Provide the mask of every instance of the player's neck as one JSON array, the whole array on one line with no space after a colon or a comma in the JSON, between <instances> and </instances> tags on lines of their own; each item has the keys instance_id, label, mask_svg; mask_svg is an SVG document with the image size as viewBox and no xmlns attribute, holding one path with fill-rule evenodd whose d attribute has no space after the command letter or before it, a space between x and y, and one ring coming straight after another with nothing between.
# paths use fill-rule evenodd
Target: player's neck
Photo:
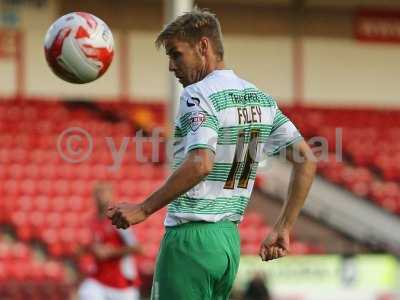
<instances>
[{"instance_id":1,"label":"player's neck","mask_svg":"<svg viewBox=\"0 0 400 300\"><path fill-rule=\"evenodd\" d=\"M225 69L225 64L223 60L218 60L220 61L214 61L210 62L208 66L206 66L206 70L205 75L204 77L217 70L221 70Z\"/></svg>"}]
</instances>

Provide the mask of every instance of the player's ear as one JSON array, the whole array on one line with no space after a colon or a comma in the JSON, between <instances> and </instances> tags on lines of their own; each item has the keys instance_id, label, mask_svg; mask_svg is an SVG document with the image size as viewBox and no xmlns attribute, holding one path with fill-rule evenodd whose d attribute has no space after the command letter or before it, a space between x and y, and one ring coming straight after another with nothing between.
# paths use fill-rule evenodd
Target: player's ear
<instances>
[{"instance_id":1,"label":"player's ear","mask_svg":"<svg viewBox=\"0 0 400 300\"><path fill-rule=\"evenodd\" d=\"M205 56L210 46L209 40L205 37L202 37L199 42L199 51L202 56Z\"/></svg>"}]
</instances>

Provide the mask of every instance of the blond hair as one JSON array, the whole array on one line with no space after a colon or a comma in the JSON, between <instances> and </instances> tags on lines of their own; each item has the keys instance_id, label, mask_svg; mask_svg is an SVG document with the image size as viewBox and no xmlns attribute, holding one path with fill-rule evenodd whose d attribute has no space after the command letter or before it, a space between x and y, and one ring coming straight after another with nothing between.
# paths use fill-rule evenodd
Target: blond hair
<instances>
[{"instance_id":1,"label":"blond hair","mask_svg":"<svg viewBox=\"0 0 400 300\"><path fill-rule=\"evenodd\" d=\"M222 39L221 27L216 15L206 10L201 10L195 7L192 11L184 14L176 18L164 27L164 28L159 34L155 42L157 48L164 46L167 41L171 39L175 39L187 42L192 45L200 41L201 37L206 37L210 39L214 52L221 61L224 55L224 51Z\"/></svg>"}]
</instances>

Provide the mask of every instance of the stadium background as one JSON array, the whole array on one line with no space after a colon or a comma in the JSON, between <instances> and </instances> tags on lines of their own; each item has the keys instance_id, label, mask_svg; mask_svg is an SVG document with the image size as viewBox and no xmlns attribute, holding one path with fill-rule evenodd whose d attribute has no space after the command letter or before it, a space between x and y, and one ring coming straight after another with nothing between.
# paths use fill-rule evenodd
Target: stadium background
<instances>
[{"instance_id":1,"label":"stadium background","mask_svg":"<svg viewBox=\"0 0 400 300\"><path fill-rule=\"evenodd\" d=\"M321 157L318 176L305 209L293 233L292 250L294 257L266 264L252 258L276 217L287 186L288 166L278 159L264 165L257 180L257 187L241 229L243 258L234 299L240 299L240 292L256 272L266 272L273 299L395 299L399 292L398 259L400 252L400 187L400 120L398 79L400 74L400 3L396 1L365 1L205 0L195 2L200 8L209 8L219 16L223 30L227 64L240 75L272 94L286 113L298 126L306 138L319 137L315 147L327 146L331 153ZM74 296L75 288L86 272L90 272L91 258L78 252L81 246L91 243L91 232L85 226L94 211L90 190L96 180L108 180L113 183L119 200L140 201L165 179L169 172L164 153L165 143L159 144L160 163L140 162L135 158L136 144L130 141L120 168L112 169L113 160L105 139L110 136L117 143L142 128L149 134L156 128L162 128L165 138L170 134L170 78L164 53L155 49L154 38L164 22L164 14L172 1L103 1L13 1L1 0L0 5L0 229L0 299L67 299ZM106 74L96 82L86 85L71 85L56 78L48 68L43 55L43 39L49 25L60 16L72 11L86 11L101 17L112 29L116 45L114 62ZM154 262L162 232L163 211L136 228L147 254L139 259L139 267L144 279L143 295L148 294ZM85 129L93 138L94 146L90 157L81 163L71 164L60 156L56 143L63 130L76 126ZM149 139L142 147L148 161L154 147Z\"/></svg>"}]
</instances>

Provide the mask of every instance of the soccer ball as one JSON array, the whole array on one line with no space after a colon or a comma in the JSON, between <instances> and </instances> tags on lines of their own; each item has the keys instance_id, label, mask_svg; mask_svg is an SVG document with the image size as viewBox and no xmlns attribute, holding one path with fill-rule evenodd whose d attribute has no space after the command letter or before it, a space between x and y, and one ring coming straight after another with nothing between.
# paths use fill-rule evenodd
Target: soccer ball
<instances>
[{"instance_id":1,"label":"soccer ball","mask_svg":"<svg viewBox=\"0 0 400 300\"><path fill-rule=\"evenodd\" d=\"M99 18L91 14L83 12L73 12L61 17L53 23L46 33L44 44L45 56L48 64L54 73L62 79L72 83L87 83L95 80L104 74L112 62L114 43L112 33L106 24Z\"/></svg>"}]
</instances>

